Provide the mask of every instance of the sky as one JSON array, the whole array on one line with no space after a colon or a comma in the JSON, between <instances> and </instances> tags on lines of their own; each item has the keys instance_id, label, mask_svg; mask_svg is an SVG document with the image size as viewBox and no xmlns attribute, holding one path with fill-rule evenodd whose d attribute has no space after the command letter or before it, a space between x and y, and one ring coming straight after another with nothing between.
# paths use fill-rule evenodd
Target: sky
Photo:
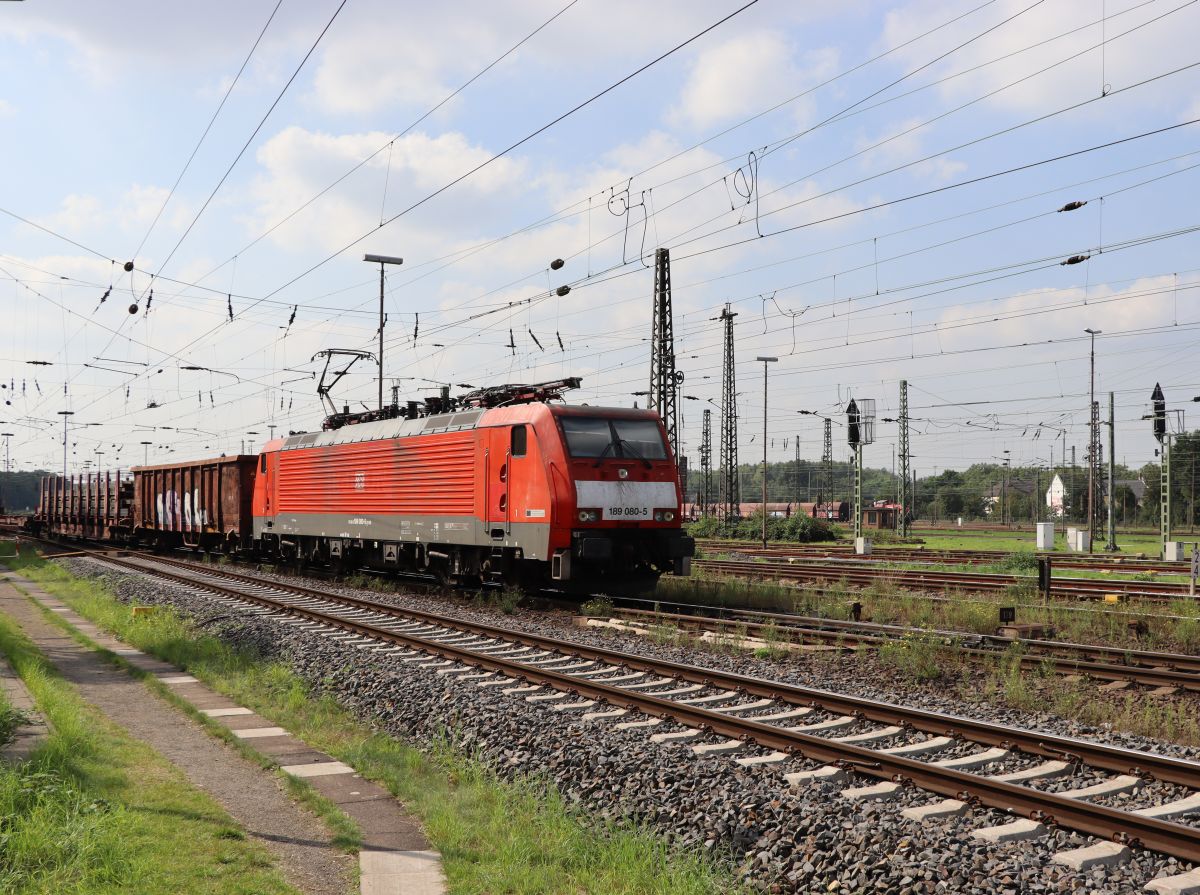
<instances>
[{"instance_id":1,"label":"sky","mask_svg":"<svg viewBox=\"0 0 1200 895\"><path fill-rule=\"evenodd\" d=\"M379 267L362 261L366 252L404 258L385 272L385 393L397 385L401 401L471 386L583 377L572 403L630 407L648 387L655 250L670 250L676 362L681 373L681 451L696 464L704 408L712 410L714 453L720 436L722 309L728 302L734 321L741 462L763 457L763 355L769 355L768 459L820 458L822 415L834 418L835 457L845 458L844 409L850 397L876 399L880 418L897 417L901 380L907 381L914 469L922 476L979 462L1049 463L1086 450L1091 336L1102 417L1114 393L1117 460L1136 467L1155 459L1147 413L1155 382L1181 412L1200 394L1200 50L1197 0L1043 0L813 4L735 0L572 0L408 5L374 0L273 0L195 4L30 0L0 6L0 391L14 469L63 468L63 419L69 473L259 449L270 435L320 428L319 350L377 350ZM334 400L355 410L376 405L376 366L364 360L336 385ZM865 464L890 467L898 425L881 421Z\"/></svg>"}]
</instances>

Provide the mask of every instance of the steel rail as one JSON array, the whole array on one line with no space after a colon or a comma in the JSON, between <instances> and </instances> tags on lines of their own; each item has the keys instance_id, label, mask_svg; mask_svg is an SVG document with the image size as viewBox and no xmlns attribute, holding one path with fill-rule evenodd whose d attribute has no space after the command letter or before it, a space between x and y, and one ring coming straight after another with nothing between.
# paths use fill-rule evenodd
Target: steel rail
<instances>
[{"instance_id":1,"label":"steel rail","mask_svg":"<svg viewBox=\"0 0 1200 895\"><path fill-rule=\"evenodd\" d=\"M827 641L841 641L877 645L894 641L899 637L914 634L928 635L941 639L946 647L976 659L1015 659L1025 666L1040 667L1048 664L1060 674L1080 673L1102 680L1125 680L1149 685L1175 687L1200 692L1200 674L1176 669L1129 665L1052 655L1047 652L1015 653L978 647L963 641L984 640L1043 649L1073 650L1090 654L1093 648L1083 644L1036 640L1009 639L958 632L864 623L858 628L855 623L835 622L835 626L824 626L827 620L798 618L782 615L765 622L748 622L617 607L614 611L625 617L655 621L664 620L682 627L694 626L710 630L743 627L747 633L797 635ZM1200 659L1174 654L1137 653L1122 651L1116 648L1095 647L1099 654L1123 657L1127 655L1161 656L1164 665L1175 659L1183 660L1200 672Z\"/></svg>"},{"instance_id":2,"label":"steel rail","mask_svg":"<svg viewBox=\"0 0 1200 895\"><path fill-rule=\"evenodd\" d=\"M881 568L848 568L844 566L702 559L693 561L693 569L727 574L734 577L773 578L785 580L812 580L843 579L850 583L869 584L882 579L899 586L943 591L954 588L966 590L996 592L1015 585L1035 585L1034 579L988 573L946 572ZM1143 582L1117 581L1100 581L1058 578L1053 581L1051 596L1103 599L1110 593L1117 593L1125 597L1157 602L1197 599L1188 595L1187 585L1159 584L1159 590L1145 590Z\"/></svg>"},{"instance_id":3,"label":"steel rail","mask_svg":"<svg viewBox=\"0 0 1200 895\"><path fill-rule=\"evenodd\" d=\"M823 558L863 562L912 561L940 561L950 563L985 564L1003 560L1014 555L1014 551L899 547L876 545L874 554L861 557L853 553L852 544L831 544L771 543L765 548L752 542L714 539L697 539L697 547L754 556L777 557L794 557L800 559ZM1046 551L1035 551L1034 557L1051 559L1055 568L1064 568L1135 572L1152 571L1168 574L1188 575L1190 567L1189 561L1171 561L1124 555L1077 555Z\"/></svg>"},{"instance_id":4,"label":"steel rail","mask_svg":"<svg viewBox=\"0 0 1200 895\"><path fill-rule=\"evenodd\" d=\"M951 735L987 745L1014 748L1043 757L1068 760L1117 773L1127 773L1200 789L1200 763L1176 758L983 722L959 716L922 710L696 666L645 657L420 610L398 607L368 599L336 594L222 570L210 570L176 560L153 560L258 586L265 586L400 618L409 618L574 656L625 666L634 670L670 675L684 680L797 705L824 709L889 725L899 725L935 735ZM165 571L117 561L134 569L197 585L194 580ZM114 561L110 556L100 556L104 561Z\"/></svg>"},{"instance_id":5,"label":"steel rail","mask_svg":"<svg viewBox=\"0 0 1200 895\"><path fill-rule=\"evenodd\" d=\"M909 627L883 623L847 620L764 610L677 602L668 600L620 597L616 599L616 610L638 616L675 618L741 624L740 619L749 619L762 626L794 627L807 633L810 629L903 635L917 633L968 641L986 642L1005 649L1015 644L1035 649L1077 652L1088 656L1124 661L1130 668L1185 670L1200 674L1200 656L1067 641L1060 641L1032 638L1010 638L997 635L942 629ZM647 610L625 605L629 603L649 604L676 608L664 615L661 609ZM707 616L706 612L718 612L720 616ZM987 651L985 655L997 655L997 651ZM1136 659L1137 665L1127 664ZM682 612L678 610L696 610L692 612Z\"/></svg>"},{"instance_id":6,"label":"steel rail","mask_svg":"<svg viewBox=\"0 0 1200 895\"><path fill-rule=\"evenodd\" d=\"M370 638L404 646L461 663L660 718L668 718L702 730L849 769L868 776L896 782L1120 842L1196 862L1200 861L1200 830L964 772L790 730L617 687L454 645L384 628L212 584L190 581L183 576L121 560L118 565L170 578ZM679 670L711 677L710 686L721 686L721 679L742 681L765 692L780 685L666 662L653 663L655 670ZM605 650L580 650L577 644L566 644L581 655L588 651L610 656L630 667L647 660ZM524 639L505 629L466 623L466 628L504 632L506 639ZM1191 765L1190 785L1200 788L1200 765ZM464 628L464 623L436 616L440 625ZM534 638L544 645L563 642L549 638ZM367 606L374 602L351 600ZM259 580L255 584L279 585ZM1177 765L1191 764L1174 759Z\"/></svg>"}]
</instances>

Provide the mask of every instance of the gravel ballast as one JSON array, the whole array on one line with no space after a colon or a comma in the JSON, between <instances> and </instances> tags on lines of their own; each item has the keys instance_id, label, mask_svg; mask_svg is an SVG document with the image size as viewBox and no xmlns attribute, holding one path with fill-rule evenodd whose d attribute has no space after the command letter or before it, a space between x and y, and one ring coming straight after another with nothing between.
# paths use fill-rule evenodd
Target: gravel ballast
<instances>
[{"instance_id":1,"label":"gravel ballast","mask_svg":"<svg viewBox=\"0 0 1200 895\"><path fill-rule=\"evenodd\" d=\"M696 756L689 746L715 740L709 737L673 744L652 744L648 735L674 729L669 723L647 730L617 730L611 721L584 722L579 715L450 676L257 616L232 616L228 608L174 585L75 558L58 561L79 577L102 578L122 601L169 605L199 621L212 635L286 661L299 675L381 729L421 746L449 740L505 777L542 777L593 816L648 823L684 850L702 850L732 862L752 884L774 892L1014 893L1133 893L1155 878L1189 869L1171 858L1136 852L1128 863L1079 873L1049 862L1055 852L1088 844L1089 838L1058 829L1038 838L999 846L974 841L971 831L1013 820L1000 812L978 809L936 822L918 823L901 818L901 809L939 801L939 796L906 788L889 802L847 800L838 794L843 788L876 782L865 777L789 790L781 775L819 766L801 758L743 769L731 759L756 754L753 749L729 756ZM1094 728L1045 714L1034 715L986 703L966 703L947 694L868 671L852 657L824 657L777 662L740 654L720 654L624 634L576 627L566 617L519 611L513 614L420 595L367 592L310 580L308 586L585 643L843 693L1198 760L1200 750ZM1059 791L1104 779L1086 770L1081 775L1042 782L1038 787ZM983 748L955 745L930 759L946 758ZM993 773L1029 764L1023 757L986 770ZM1146 791L1109 804L1152 802ZM799 723L815 723L829 716L816 712ZM871 725L854 725L837 735L870 729ZM1177 798L1179 788L1162 787Z\"/></svg>"}]
</instances>

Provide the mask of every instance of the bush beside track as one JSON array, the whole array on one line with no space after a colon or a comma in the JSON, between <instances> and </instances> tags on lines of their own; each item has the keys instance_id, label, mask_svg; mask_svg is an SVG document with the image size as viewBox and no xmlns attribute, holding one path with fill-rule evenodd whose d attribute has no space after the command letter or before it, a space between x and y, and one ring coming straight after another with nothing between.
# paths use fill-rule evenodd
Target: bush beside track
<instances>
[{"instance_id":1,"label":"bush beside track","mask_svg":"<svg viewBox=\"0 0 1200 895\"><path fill-rule=\"evenodd\" d=\"M790 517L767 517L767 539L773 541L807 543L838 540L842 535L839 528L824 520L802 515L794 515ZM729 526L711 515L688 525L689 534L695 538L711 538L720 537L761 541L763 533L763 517L761 510Z\"/></svg>"}]
</instances>

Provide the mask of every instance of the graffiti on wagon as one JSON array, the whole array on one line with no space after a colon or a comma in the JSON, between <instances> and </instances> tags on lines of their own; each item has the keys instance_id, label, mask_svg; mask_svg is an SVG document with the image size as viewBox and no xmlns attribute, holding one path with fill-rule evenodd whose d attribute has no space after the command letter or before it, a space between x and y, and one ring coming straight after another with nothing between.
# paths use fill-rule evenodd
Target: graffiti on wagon
<instances>
[{"instance_id":1,"label":"graffiti on wagon","mask_svg":"<svg viewBox=\"0 0 1200 895\"><path fill-rule=\"evenodd\" d=\"M156 494L156 503L157 515L160 525L167 528L174 528L181 525L187 528L205 526L211 521L210 513L201 506L200 490L179 493L173 489Z\"/></svg>"}]
</instances>

